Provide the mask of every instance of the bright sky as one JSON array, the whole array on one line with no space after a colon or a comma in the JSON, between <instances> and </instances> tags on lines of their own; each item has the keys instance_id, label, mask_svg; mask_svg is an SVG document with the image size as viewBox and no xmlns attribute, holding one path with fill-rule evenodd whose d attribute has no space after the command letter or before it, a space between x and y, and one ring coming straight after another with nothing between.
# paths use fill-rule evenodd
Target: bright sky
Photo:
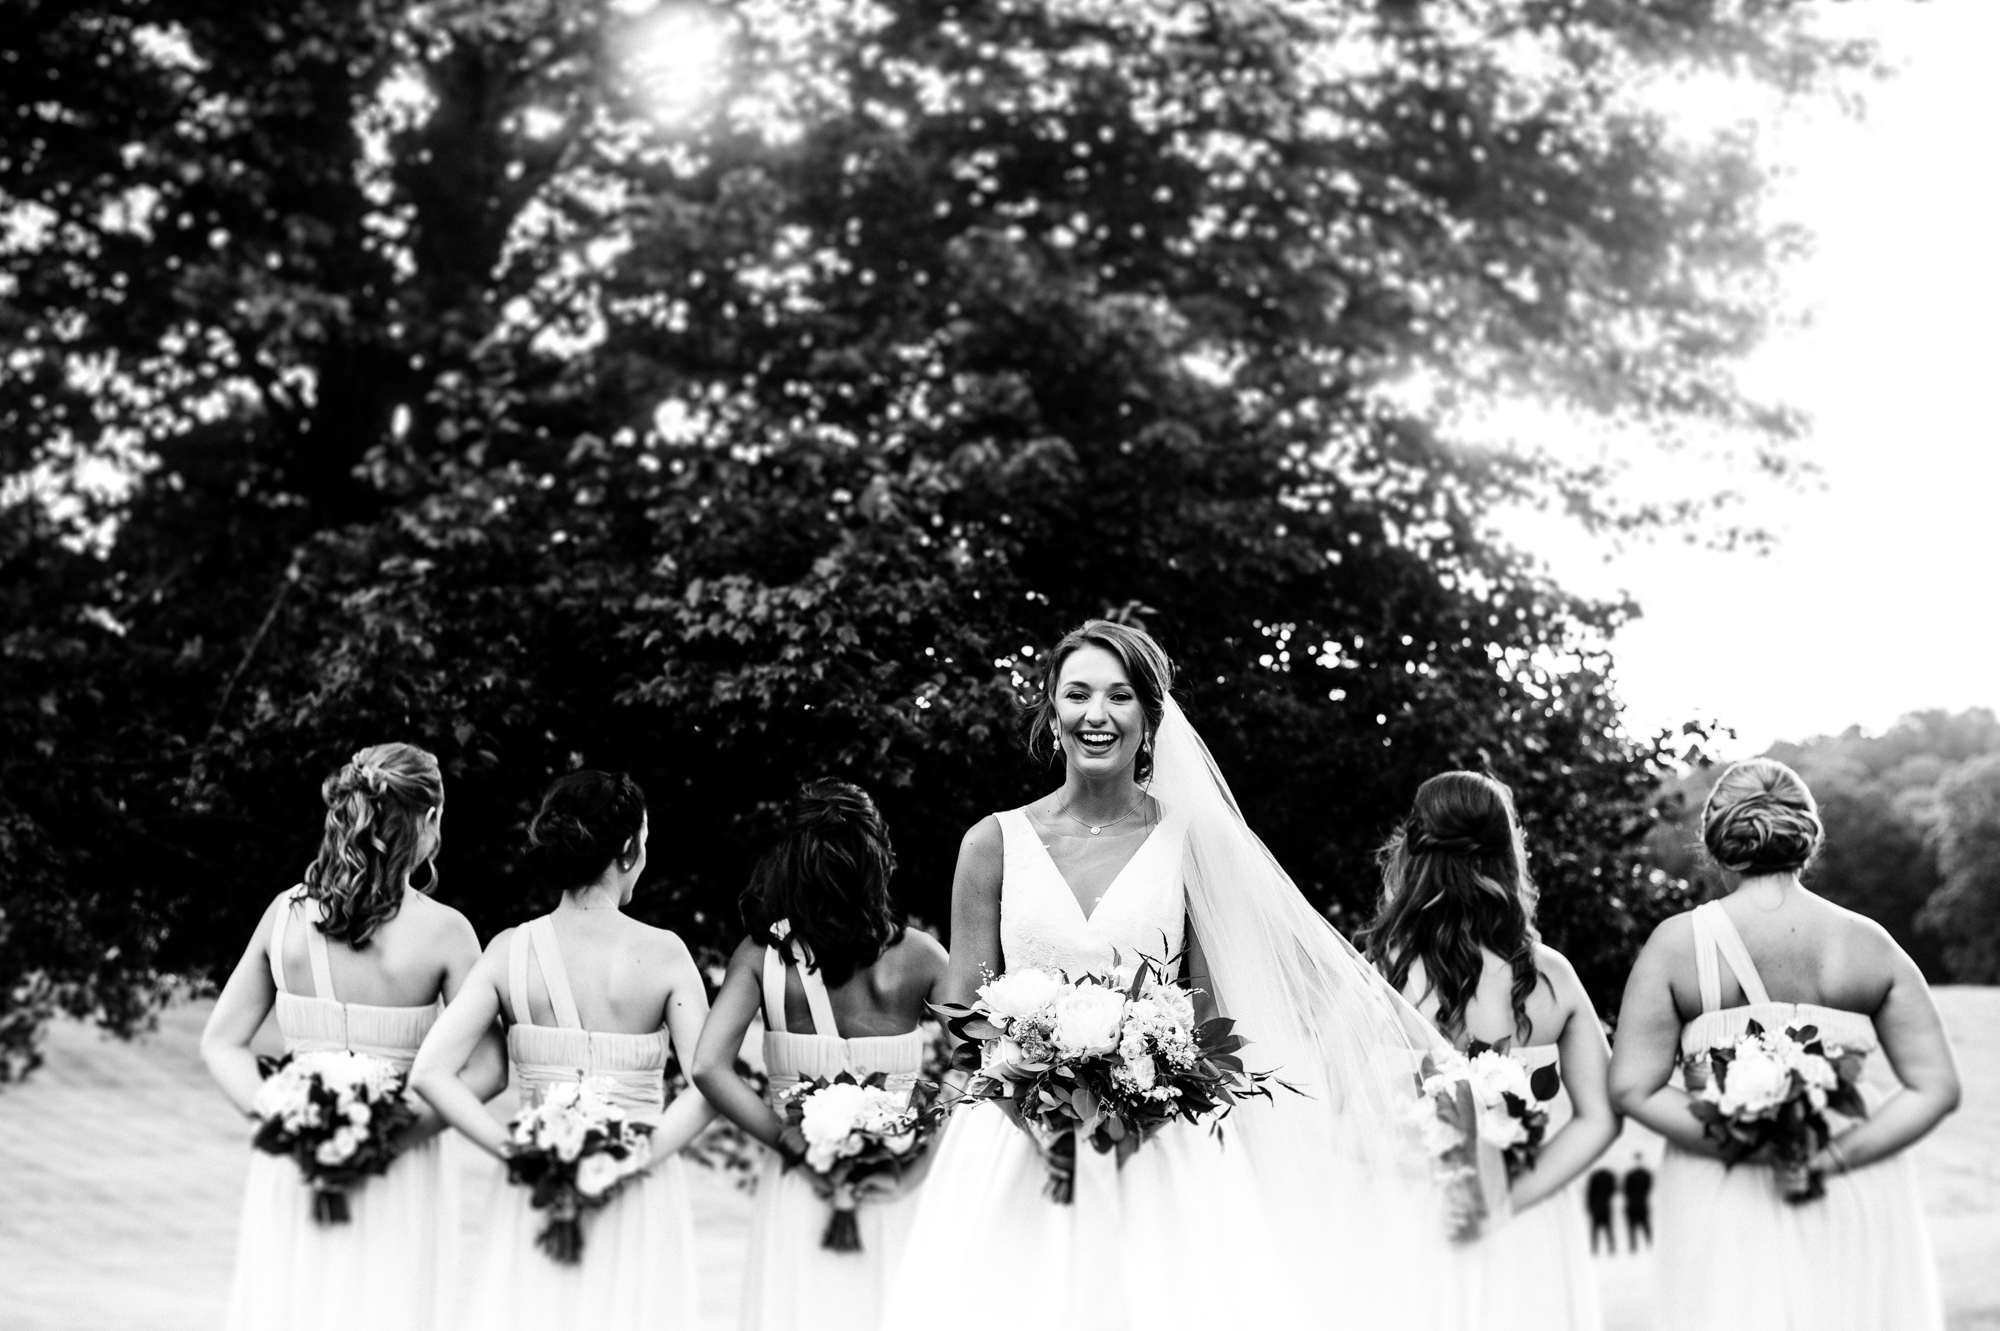
<instances>
[{"instance_id":1,"label":"bright sky","mask_svg":"<svg viewBox=\"0 0 2000 1331\"><path fill-rule=\"evenodd\" d=\"M1816 254L1791 274L1791 296L1813 310L1812 325L1773 342L1754 365L1755 377L1815 418L1802 452L1823 470L1818 483L1794 490L1752 483L1744 516L1779 533L1780 543L1769 557L1707 553L1676 542L1629 550L1608 562L1602 547L1541 529L1530 538L1562 581L1584 592L1630 591L1645 617L1615 640L1620 691L1636 731L1711 716L1739 730L1731 755L1856 724L1877 732L1908 710L2000 705L2000 522L2000 247L1992 135L2000 125L2000 85L1990 66L2000 43L2000 5L1991 0L1864 0L1836 7L1841 25L1875 33L1899 76L1869 88L1865 120L1829 113L1771 132L1775 156L1793 168L1776 207L1818 234Z\"/></svg>"}]
</instances>

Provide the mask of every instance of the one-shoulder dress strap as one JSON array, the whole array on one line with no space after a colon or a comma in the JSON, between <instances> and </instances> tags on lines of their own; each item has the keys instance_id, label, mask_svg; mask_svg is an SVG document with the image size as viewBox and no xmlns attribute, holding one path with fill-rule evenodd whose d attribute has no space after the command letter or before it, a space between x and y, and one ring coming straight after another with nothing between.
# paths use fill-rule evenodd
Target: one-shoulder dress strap
<instances>
[{"instance_id":1,"label":"one-shoulder dress strap","mask_svg":"<svg viewBox=\"0 0 2000 1331\"><path fill-rule=\"evenodd\" d=\"M792 939L792 946L801 963L796 966L806 998L814 1035L838 1037L838 1030L829 993L822 974L814 964L809 950L801 940ZM788 1030L785 1008L785 971L790 968L780 955L778 947L769 945L766 949L764 979L767 1028L778 1031ZM771 929L773 936L781 940L791 937L790 921L778 921Z\"/></svg>"},{"instance_id":2,"label":"one-shoulder dress strap","mask_svg":"<svg viewBox=\"0 0 2000 1331\"><path fill-rule=\"evenodd\" d=\"M299 899L298 888L286 894L273 922L272 931L268 946L268 956L277 992L281 994L289 994L284 972L283 951L287 924L295 901Z\"/></svg>"},{"instance_id":3,"label":"one-shoulder dress strap","mask_svg":"<svg viewBox=\"0 0 2000 1331\"><path fill-rule=\"evenodd\" d=\"M544 916L532 922L527 928L536 931L535 959L549 995L558 1028L583 1029L554 929L552 916Z\"/></svg>"},{"instance_id":4,"label":"one-shoulder dress strap","mask_svg":"<svg viewBox=\"0 0 2000 1331\"><path fill-rule=\"evenodd\" d=\"M1750 1004L1765 1004L1771 1001L1767 990L1736 927L1720 901L1709 903L1714 909L1714 943L1734 973Z\"/></svg>"},{"instance_id":5,"label":"one-shoulder dress strap","mask_svg":"<svg viewBox=\"0 0 2000 1331\"><path fill-rule=\"evenodd\" d=\"M325 915L318 902L306 898L306 931L307 949L315 998L337 1001L333 985L326 937L318 924Z\"/></svg>"},{"instance_id":6,"label":"one-shoulder dress strap","mask_svg":"<svg viewBox=\"0 0 2000 1331\"><path fill-rule=\"evenodd\" d=\"M515 1024L533 1026L527 986L527 967L534 937L531 927L524 924L517 929L509 951L508 975L509 997Z\"/></svg>"}]
</instances>

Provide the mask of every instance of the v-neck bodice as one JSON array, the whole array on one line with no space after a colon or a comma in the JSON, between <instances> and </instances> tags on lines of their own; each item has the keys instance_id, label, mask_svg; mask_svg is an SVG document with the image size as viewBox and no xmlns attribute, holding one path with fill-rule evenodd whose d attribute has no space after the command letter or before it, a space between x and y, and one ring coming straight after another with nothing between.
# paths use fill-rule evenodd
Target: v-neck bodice
<instances>
[{"instance_id":1,"label":"v-neck bodice","mask_svg":"<svg viewBox=\"0 0 2000 1331\"><path fill-rule=\"evenodd\" d=\"M1184 943L1186 906L1182 872L1186 827L1170 809L1111 882L1087 916L1023 808L997 814L1003 833L1004 862L1001 901L1001 943L1006 969L1037 967L1076 973L1100 971L1142 955L1161 958L1179 953Z\"/></svg>"}]
</instances>

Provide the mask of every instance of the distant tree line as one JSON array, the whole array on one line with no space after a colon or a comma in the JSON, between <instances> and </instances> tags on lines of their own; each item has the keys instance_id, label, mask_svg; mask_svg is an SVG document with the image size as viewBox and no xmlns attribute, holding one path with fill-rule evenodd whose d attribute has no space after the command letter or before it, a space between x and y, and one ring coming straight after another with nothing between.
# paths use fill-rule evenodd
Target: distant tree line
<instances>
[{"instance_id":1,"label":"distant tree line","mask_svg":"<svg viewBox=\"0 0 2000 1331\"><path fill-rule=\"evenodd\" d=\"M1987 984L2000 982L2000 721L1986 708L1954 714L1932 710L1909 715L1880 736L1857 729L1774 747L1768 753L1798 770L1815 792L1827 830L1826 848L1808 875L1808 885L1830 899L1877 921L1920 963L1929 979ZM1699 856L1699 809L1720 769L1708 768L1670 782L1661 801L1662 821L1646 838L1646 858L1665 880L1690 880L1701 891L1716 887L1716 871Z\"/></svg>"}]
</instances>

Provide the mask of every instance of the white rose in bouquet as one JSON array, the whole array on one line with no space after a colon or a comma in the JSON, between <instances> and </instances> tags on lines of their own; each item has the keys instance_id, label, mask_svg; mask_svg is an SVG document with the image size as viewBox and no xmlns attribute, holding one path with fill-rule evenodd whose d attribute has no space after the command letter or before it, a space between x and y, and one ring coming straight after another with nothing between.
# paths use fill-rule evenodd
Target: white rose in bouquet
<instances>
[{"instance_id":1,"label":"white rose in bouquet","mask_svg":"<svg viewBox=\"0 0 2000 1331\"><path fill-rule=\"evenodd\" d=\"M828 1170L841 1156L854 1154L861 1145L855 1134L867 1111L867 1094L862 1086L849 1082L835 1082L812 1093L803 1102L801 1129L807 1143L807 1162L817 1171Z\"/></svg>"},{"instance_id":2,"label":"white rose in bouquet","mask_svg":"<svg viewBox=\"0 0 2000 1331\"><path fill-rule=\"evenodd\" d=\"M1116 990L1093 984L1075 986L1056 1003L1054 1037L1063 1055L1074 1058L1107 1053L1118 1047L1126 1004L1124 996Z\"/></svg>"},{"instance_id":3,"label":"white rose in bouquet","mask_svg":"<svg viewBox=\"0 0 2000 1331\"><path fill-rule=\"evenodd\" d=\"M1025 968L997 977L978 989L978 995L996 1019L1004 1023L1031 1017L1045 1010L1068 990L1054 974L1034 968Z\"/></svg>"},{"instance_id":4,"label":"white rose in bouquet","mask_svg":"<svg viewBox=\"0 0 2000 1331\"><path fill-rule=\"evenodd\" d=\"M1745 1042L1728 1064L1722 1092L1716 1103L1724 1114L1735 1116L1741 1114L1755 1115L1773 1110L1785 1099L1789 1086L1790 1071L1784 1060L1758 1042Z\"/></svg>"},{"instance_id":5,"label":"white rose in bouquet","mask_svg":"<svg viewBox=\"0 0 2000 1331\"><path fill-rule=\"evenodd\" d=\"M621 1162L602 1152L597 1152L586 1157L578 1163L576 1174L576 1186L578 1191L587 1197L598 1197L625 1175Z\"/></svg>"},{"instance_id":6,"label":"white rose in bouquet","mask_svg":"<svg viewBox=\"0 0 2000 1331\"><path fill-rule=\"evenodd\" d=\"M1532 1103L1534 1099L1527 1072L1520 1062L1500 1051L1486 1050L1468 1060L1470 1077L1476 1097L1482 1106L1501 1106L1503 1094L1511 1094L1526 1102Z\"/></svg>"},{"instance_id":7,"label":"white rose in bouquet","mask_svg":"<svg viewBox=\"0 0 2000 1331\"><path fill-rule=\"evenodd\" d=\"M588 1131L588 1125L580 1119L572 1116L566 1116L548 1125L544 1137L546 1143L564 1163L574 1163L582 1152Z\"/></svg>"}]
</instances>

